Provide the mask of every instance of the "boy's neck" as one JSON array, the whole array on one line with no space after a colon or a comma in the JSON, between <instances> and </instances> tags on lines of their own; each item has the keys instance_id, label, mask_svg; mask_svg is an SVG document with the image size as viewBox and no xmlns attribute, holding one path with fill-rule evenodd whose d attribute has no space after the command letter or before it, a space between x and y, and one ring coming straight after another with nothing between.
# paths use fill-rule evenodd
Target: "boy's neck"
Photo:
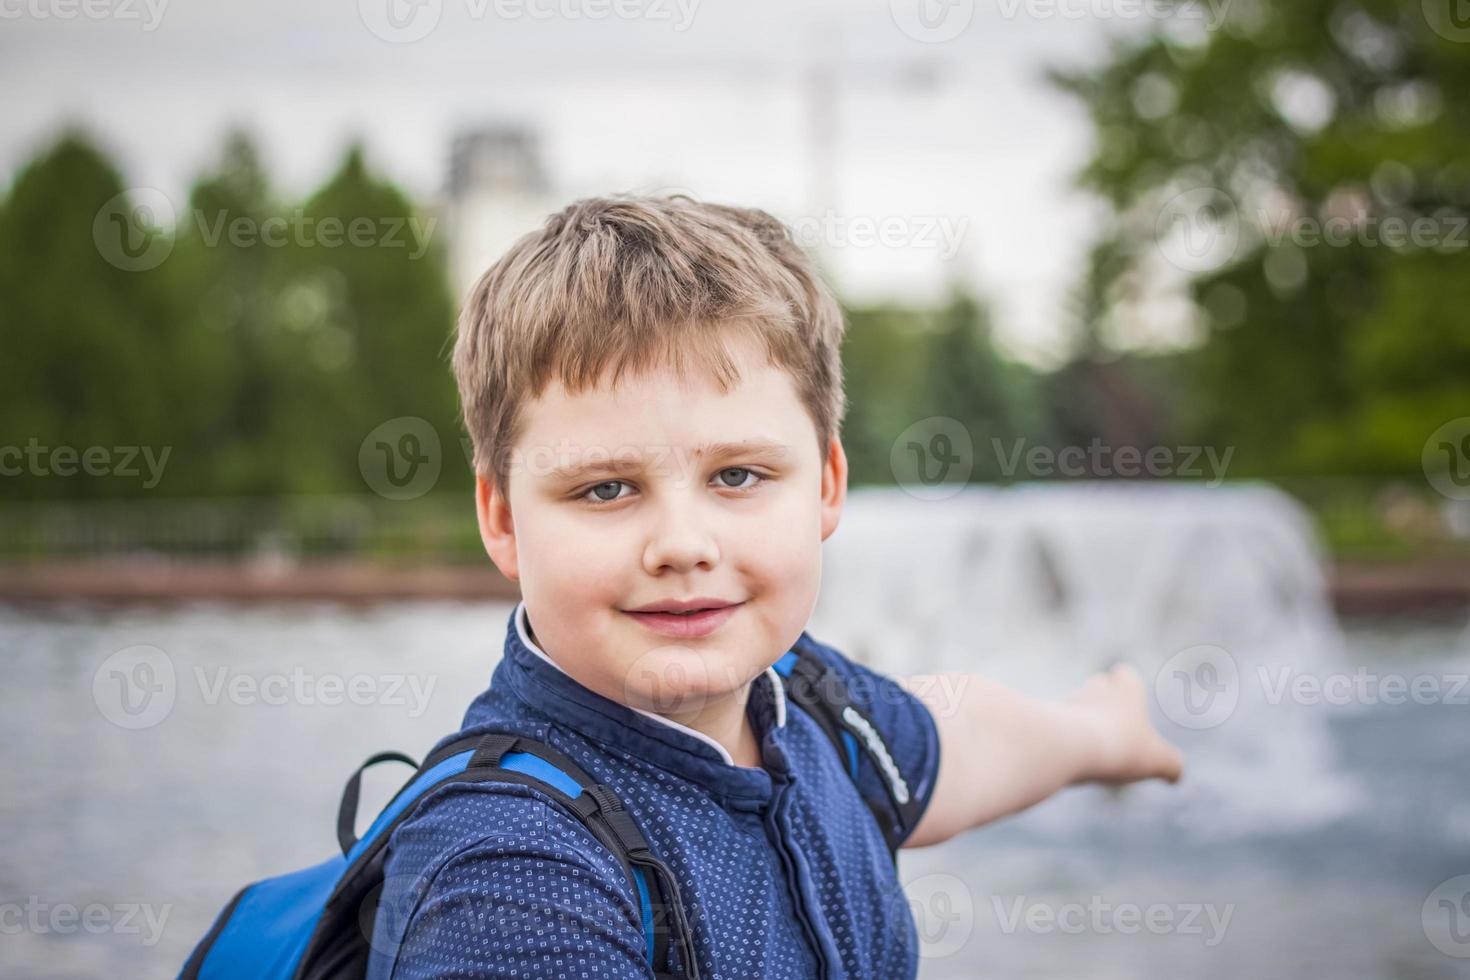
<instances>
[{"instance_id":1,"label":"boy's neck","mask_svg":"<svg viewBox=\"0 0 1470 980\"><path fill-rule=\"evenodd\" d=\"M752 682L747 682L743 687L703 706L699 711L683 714L655 713L668 720L700 733L713 740L725 749L736 766L758 768L762 766L762 758L757 737L748 716L747 707ZM557 663L540 643L527 615L525 622L527 638L541 650L548 660Z\"/></svg>"},{"instance_id":2,"label":"boy's neck","mask_svg":"<svg viewBox=\"0 0 1470 980\"><path fill-rule=\"evenodd\" d=\"M723 746L737 766L757 768L762 765L761 753L754 728L748 716L747 707L751 683L747 682L742 688L706 705L698 712L680 715L660 712L663 717L707 736Z\"/></svg>"}]
</instances>

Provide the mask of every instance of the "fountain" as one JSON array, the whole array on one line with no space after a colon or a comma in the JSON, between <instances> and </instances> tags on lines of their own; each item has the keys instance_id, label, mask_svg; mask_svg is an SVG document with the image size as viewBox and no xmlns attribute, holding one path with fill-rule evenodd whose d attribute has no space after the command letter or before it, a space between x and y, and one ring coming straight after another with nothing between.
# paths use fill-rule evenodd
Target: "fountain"
<instances>
[{"instance_id":1,"label":"fountain","mask_svg":"<svg viewBox=\"0 0 1470 980\"><path fill-rule=\"evenodd\" d=\"M852 491L840 527L824 546L824 579L811 627L814 636L887 673L976 671L1033 696L1056 697L1076 687L1090 674L1120 660L1133 664L1154 690L1154 719L1189 756L1187 793L1154 784L1138 785L1119 797L1129 819L1161 819L1213 838L1329 822L1360 800L1357 785L1338 771L1322 707L1297 704L1280 693L1282 670L1319 677L1344 671L1342 639L1325 595L1321 555L1310 520L1296 501L1268 484L1234 484L1215 489L1183 484L1106 482L967 489L943 500L918 499L899 488L865 488ZM1098 813L1059 801L1040 816L1061 831Z\"/></svg>"}]
</instances>

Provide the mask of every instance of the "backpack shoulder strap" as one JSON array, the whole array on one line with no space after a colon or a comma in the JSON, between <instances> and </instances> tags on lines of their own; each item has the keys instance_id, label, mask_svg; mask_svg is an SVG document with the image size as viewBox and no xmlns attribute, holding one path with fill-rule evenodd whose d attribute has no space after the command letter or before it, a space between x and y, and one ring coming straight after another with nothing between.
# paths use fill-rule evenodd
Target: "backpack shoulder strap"
<instances>
[{"instance_id":1,"label":"backpack shoulder strap","mask_svg":"<svg viewBox=\"0 0 1470 980\"><path fill-rule=\"evenodd\" d=\"M877 821L891 856L896 863L899 845L913 829L921 812L876 727L854 704L844 680L807 642L804 634L794 647L772 666L785 682L788 698L802 707L815 721L835 747L854 783L858 783L860 752L871 759L886 793L886 799L860 793Z\"/></svg>"},{"instance_id":2,"label":"backpack shoulder strap","mask_svg":"<svg viewBox=\"0 0 1470 980\"><path fill-rule=\"evenodd\" d=\"M381 888L386 846L393 828L412 813L417 803L433 788L456 782L513 782L537 788L578 819L616 857L625 870L640 902L641 925L648 945L650 967L659 979L672 978L670 946L677 946L684 980L700 980L691 930L673 872L654 854L633 818L614 791L596 781L564 754L540 741L508 733L492 733L455 740L434 751L358 841L352 837L362 770L375 762L405 758L391 752L372 757L349 778L339 811L338 834L348 866L328 902L296 974L299 980L321 980L342 976L343 947L372 929L376 916L362 909L374 888ZM361 942L363 958L370 943Z\"/></svg>"},{"instance_id":3,"label":"backpack shoulder strap","mask_svg":"<svg viewBox=\"0 0 1470 980\"><path fill-rule=\"evenodd\" d=\"M552 787L550 795L569 809L618 859L628 872L641 905L643 930L648 944L650 963L657 978L674 977L669 958L671 944L678 947L684 980L700 980L692 932L674 874L653 852L633 817L612 788L596 782L562 753L541 742L515 735L491 734L483 737L468 768L497 773L497 779L516 774Z\"/></svg>"}]
</instances>

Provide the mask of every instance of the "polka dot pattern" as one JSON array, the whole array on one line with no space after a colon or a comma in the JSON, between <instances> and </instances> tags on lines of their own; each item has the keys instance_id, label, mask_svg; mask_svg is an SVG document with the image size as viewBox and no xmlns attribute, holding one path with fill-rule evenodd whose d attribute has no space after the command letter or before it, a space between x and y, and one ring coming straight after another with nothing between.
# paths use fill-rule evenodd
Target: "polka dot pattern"
<instances>
[{"instance_id":1,"label":"polka dot pattern","mask_svg":"<svg viewBox=\"0 0 1470 980\"><path fill-rule=\"evenodd\" d=\"M489 731L512 732L545 741L618 793L656 852L674 873L691 923L700 970L710 980L831 977L906 978L917 974L918 944L914 924L873 811L888 806L883 777L864 753L856 782L815 720L789 702L769 671L753 681L749 713L762 747L763 769L732 766L706 741L593 693L527 648L513 620L490 687L475 700L457 737ZM391 838L368 971L369 980L433 978L652 978L635 891L619 863L582 824L536 788L513 783L483 782L445 786L431 792ZM937 733L927 709L896 684L803 635L825 662L847 681L854 703L879 732L917 800L926 803L939 765Z\"/></svg>"}]
</instances>

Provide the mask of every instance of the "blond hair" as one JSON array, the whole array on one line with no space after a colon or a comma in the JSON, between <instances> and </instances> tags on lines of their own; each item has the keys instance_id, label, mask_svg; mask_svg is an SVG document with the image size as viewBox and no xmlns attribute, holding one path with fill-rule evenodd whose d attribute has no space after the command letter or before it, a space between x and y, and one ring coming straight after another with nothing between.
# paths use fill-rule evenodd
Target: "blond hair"
<instances>
[{"instance_id":1,"label":"blond hair","mask_svg":"<svg viewBox=\"0 0 1470 980\"><path fill-rule=\"evenodd\" d=\"M721 339L728 328L747 332L763 342L771 364L787 371L816 428L823 457L830 438L838 433L845 408L840 356L844 325L840 306L783 224L765 211L704 203L680 195L596 197L576 201L516 242L473 285L460 316L453 364L477 473L494 477L501 493L507 492L510 451L521 435L523 408L556 379L573 395L597 384L610 369L614 385L624 372L669 365L682 374L691 364L706 369L726 390L739 374Z\"/></svg>"}]
</instances>

